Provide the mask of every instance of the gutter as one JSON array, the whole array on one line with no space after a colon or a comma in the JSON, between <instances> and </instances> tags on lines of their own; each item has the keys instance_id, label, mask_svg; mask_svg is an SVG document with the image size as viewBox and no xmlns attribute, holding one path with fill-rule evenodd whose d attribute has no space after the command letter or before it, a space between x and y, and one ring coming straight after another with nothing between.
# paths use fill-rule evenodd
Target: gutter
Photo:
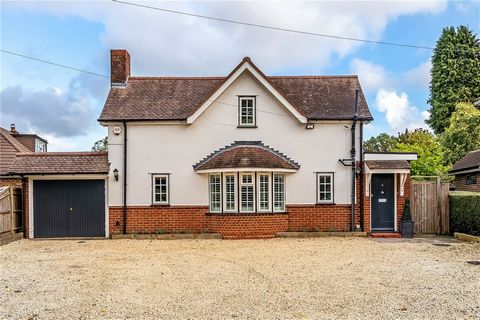
<instances>
[{"instance_id":1,"label":"gutter","mask_svg":"<svg viewBox=\"0 0 480 320\"><path fill-rule=\"evenodd\" d=\"M126 222L127 214L127 140L128 142L127 135L127 122L123 120L124 132L124 137L123 160L124 158L123 165L123 206L122 210L123 216L123 234L126 234L127 226L127 220Z\"/></svg>"}]
</instances>

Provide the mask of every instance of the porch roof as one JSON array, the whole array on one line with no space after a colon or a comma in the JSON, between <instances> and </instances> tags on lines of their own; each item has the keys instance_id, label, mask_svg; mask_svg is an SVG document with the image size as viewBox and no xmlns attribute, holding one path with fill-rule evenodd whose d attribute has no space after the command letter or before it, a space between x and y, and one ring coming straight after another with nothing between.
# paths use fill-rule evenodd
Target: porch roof
<instances>
[{"instance_id":1,"label":"porch roof","mask_svg":"<svg viewBox=\"0 0 480 320\"><path fill-rule=\"evenodd\" d=\"M216 171L225 171L225 169L239 170L244 169L263 169L267 170L296 172L300 167L300 165L277 150L265 145L260 141L236 141L230 145L220 149L212 153L197 163L192 166L197 173Z\"/></svg>"},{"instance_id":2,"label":"porch roof","mask_svg":"<svg viewBox=\"0 0 480 320\"><path fill-rule=\"evenodd\" d=\"M411 167L409 162L405 160L379 160L373 161L375 160L368 160L370 161L365 161L365 162L369 169L373 170L384 169L410 169Z\"/></svg>"}]
</instances>

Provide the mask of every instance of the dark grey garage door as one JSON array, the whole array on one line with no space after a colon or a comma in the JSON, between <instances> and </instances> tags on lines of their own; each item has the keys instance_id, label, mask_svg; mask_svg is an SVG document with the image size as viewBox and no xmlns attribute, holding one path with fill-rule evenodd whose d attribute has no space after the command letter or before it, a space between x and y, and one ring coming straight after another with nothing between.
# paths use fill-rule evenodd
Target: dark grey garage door
<instances>
[{"instance_id":1,"label":"dark grey garage door","mask_svg":"<svg viewBox=\"0 0 480 320\"><path fill-rule=\"evenodd\" d=\"M105 237L105 180L35 180L33 183L34 233L34 237Z\"/></svg>"}]
</instances>

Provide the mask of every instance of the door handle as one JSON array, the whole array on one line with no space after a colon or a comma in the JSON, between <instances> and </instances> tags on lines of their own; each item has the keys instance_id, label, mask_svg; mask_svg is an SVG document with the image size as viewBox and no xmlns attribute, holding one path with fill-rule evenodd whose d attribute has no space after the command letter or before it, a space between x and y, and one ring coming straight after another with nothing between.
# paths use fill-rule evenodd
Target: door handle
<instances>
[{"instance_id":1,"label":"door handle","mask_svg":"<svg viewBox=\"0 0 480 320\"><path fill-rule=\"evenodd\" d=\"M73 213L73 208L72 207L69 209L70 213Z\"/></svg>"}]
</instances>

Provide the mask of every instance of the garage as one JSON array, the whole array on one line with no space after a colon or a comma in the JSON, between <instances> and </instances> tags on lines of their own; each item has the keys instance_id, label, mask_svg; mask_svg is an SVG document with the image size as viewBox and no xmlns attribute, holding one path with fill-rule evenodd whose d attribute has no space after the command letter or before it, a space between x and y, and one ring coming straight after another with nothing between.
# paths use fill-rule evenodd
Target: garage
<instances>
[{"instance_id":1,"label":"garage","mask_svg":"<svg viewBox=\"0 0 480 320\"><path fill-rule=\"evenodd\" d=\"M105 237L109 236L108 223L107 196L109 166L107 152L48 152L42 153L17 154L12 166L12 172L22 176L27 187L24 197L29 202L25 206L26 236L30 238L52 238Z\"/></svg>"},{"instance_id":2,"label":"garage","mask_svg":"<svg viewBox=\"0 0 480 320\"><path fill-rule=\"evenodd\" d=\"M45 237L49 238L56 237L105 237L105 180L35 180L33 183L34 223L35 236L40 238Z\"/></svg>"}]
</instances>

